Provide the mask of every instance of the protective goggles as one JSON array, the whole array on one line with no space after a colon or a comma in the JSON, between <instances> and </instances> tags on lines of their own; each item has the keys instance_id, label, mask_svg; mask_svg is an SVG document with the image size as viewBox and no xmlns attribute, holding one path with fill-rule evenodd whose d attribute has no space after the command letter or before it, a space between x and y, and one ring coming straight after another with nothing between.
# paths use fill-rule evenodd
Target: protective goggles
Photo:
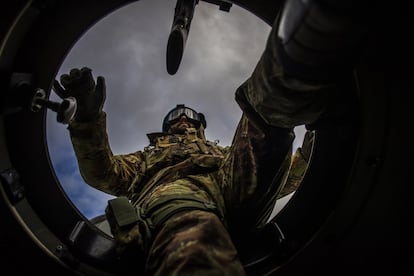
<instances>
[{"instance_id":1,"label":"protective goggles","mask_svg":"<svg viewBox=\"0 0 414 276\"><path fill-rule=\"evenodd\" d=\"M176 121L183 115L185 115L189 121L192 121L196 123L200 123L201 121L200 117L198 113L192 109L184 106L176 106L178 107L174 109L167 114L166 118L165 118L168 123L172 123Z\"/></svg>"}]
</instances>

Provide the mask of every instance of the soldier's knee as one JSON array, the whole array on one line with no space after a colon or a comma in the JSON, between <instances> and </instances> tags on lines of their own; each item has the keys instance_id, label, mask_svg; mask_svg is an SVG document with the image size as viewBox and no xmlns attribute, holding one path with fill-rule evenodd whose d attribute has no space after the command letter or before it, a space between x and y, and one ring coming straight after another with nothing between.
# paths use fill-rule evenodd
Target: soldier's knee
<instances>
[{"instance_id":1,"label":"soldier's knee","mask_svg":"<svg viewBox=\"0 0 414 276\"><path fill-rule=\"evenodd\" d=\"M161 227L154 240L147 264L147 269L149 273L157 271L159 275L168 274L188 274L213 275L244 275L242 266L237 257L237 252L227 231L220 217L216 213L205 210L188 210L176 214L168 219Z\"/></svg>"}]
</instances>

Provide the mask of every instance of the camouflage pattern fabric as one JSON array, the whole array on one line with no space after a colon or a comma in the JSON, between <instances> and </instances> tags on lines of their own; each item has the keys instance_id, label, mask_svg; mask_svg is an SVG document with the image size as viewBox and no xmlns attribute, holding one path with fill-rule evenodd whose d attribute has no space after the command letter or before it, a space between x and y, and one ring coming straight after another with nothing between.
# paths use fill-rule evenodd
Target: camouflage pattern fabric
<instances>
[{"instance_id":1,"label":"camouflage pattern fabric","mask_svg":"<svg viewBox=\"0 0 414 276\"><path fill-rule=\"evenodd\" d=\"M234 269L239 268L237 276L244 273L229 235L226 230L229 224L236 227L253 228L265 224L276 200L280 184L285 177L290 159L290 145L293 137L290 132L286 132L288 139L282 155L276 154L279 147L267 147L268 141L265 141L264 146L254 152L254 146L258 145L265 137L260 131L250 124L246 117L242 118L235 136L234 146L223 148L201 138L189 139L184 135L167 135L159 137L158 141L176 141L172 143L161 143L133 153L124 155L113 155L109 146L105 123L105 112L96 121L86 123L72 122L69 129L82 176L88 184L102 191L117 196L127 196L134 205L146 210L153 209L153 205L162 205L152 213L154 220L177 204L184 205L189 196L200 201L214 204L220 216L212 212L204 215L209 221L219 219L220 227L216 226L219 222L194 224L194 219L179 222L183 225L193 225L194 229L188 232L195 235L180 236L189 246L186 250L189 254L195 250L190 245L198 247L200 238L205 231L211 235L211 230L203 228L214 224L221 238L216 238L218 245L209 242L204 254L216 254L207 258L212 262L198 269L206 269L206 273L216 270L223 274L227 268L231 270L228 274L234 275ZM141 248L147 248L147 269L154 267L155 257L154 248L172 248L170 247L160 247L160 235L166 236L168 232L163 231L170 219L161 225L155 225L153 237L142 238L137 227L122 233L117 237L122 246L128 246L127 243L149 243L149 245L136 244ZM277 156L283 164L283 170L278 170L279 165L272 165L272 154ZM183 212L169 218L177 221L191 219ZM177 242L177 231L171 231L169 240ZM174 263L192 259L183 253L182 260L176 260ZM194 269L192 262L187 264L183 269ZM164 204L159 204L165 197L173 198ZM260 172L264 169L271 171L270 178L268 173ZM263 167L262 163L271 164L272 166ZM273 175L279 175L275 183ZM219 248L225 243L225 251ZM199 212L206 213L206 210L194 210ZM171 256L166 251L164 256ZM156 253L160 258L162 254ZM258 185L259 180L263 185Z\"/></svg>"},{"instance_id":2,"label":"camouflage pattern fabric","mask_svg":"<svg viewBox=\"0 0 414 276\"><path fill-rule=\"evenodd\" d=\"M301 80L287 75L280 64L277 50L277 27L273 27L269 36L265 50L260 59L252 75L239 89L242 89L247 100L254 109L268 125L286 128L290 128L301 125L314 123L324 112L332 101L337 93L337 85L330 83L313 82L308 80ZM275 24L278 23L276 19Z\"/></svg>"},{"instance_id":3,"label":"camouflage pattern fabric","mask_svg":"<svg viewBox=\"0 0 414 276\"><path fill-rule=\"evenodd\" d=\"M162 228L154 241L153 246L148 257L147 273L151 275L245 275L244 270L238 258L237 252L226 229L216 215L208 212L197 210L181 213L169 220Z\"/></svg>"}]
</instances>

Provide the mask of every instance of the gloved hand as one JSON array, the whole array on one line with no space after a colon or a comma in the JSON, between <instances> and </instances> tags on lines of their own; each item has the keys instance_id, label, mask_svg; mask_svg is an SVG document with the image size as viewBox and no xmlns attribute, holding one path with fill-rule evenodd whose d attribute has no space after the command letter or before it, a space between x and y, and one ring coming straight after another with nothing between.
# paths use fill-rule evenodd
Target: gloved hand
<instances>
[{"instance_id":1,"label":"gloved hand","mask_svg":"<svg viewBox=\"0 0 414 276\"><path fill-rule=\"evenodd\" d=\"M54 82L54 90L57 95L63 99L71 96L77 99L77 110L75 116L75 120L79 122L85 122L90 121L98 117L102 110L106 97L106 89L105 80L102 76L98 76L96 85L92 75L92 70L84 66L82 69L72 69L69 74L63 74L60 78L60 84L56 79Z\"/></svg>"}]
</instances>

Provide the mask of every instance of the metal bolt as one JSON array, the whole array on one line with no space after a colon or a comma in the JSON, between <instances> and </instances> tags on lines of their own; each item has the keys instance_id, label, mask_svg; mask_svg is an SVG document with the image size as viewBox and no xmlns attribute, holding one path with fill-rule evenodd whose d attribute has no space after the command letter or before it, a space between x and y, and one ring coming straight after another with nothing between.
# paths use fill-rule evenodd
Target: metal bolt
<instances>
[{"instance_id":1,"label":"metal bolt","mask_svg":"<svg viewBox=\"0 0 414 276\"><path fill-rule=\"evenodd\" d=\"M42 89L37 89L37 90L32 100L31 107L32 112L38 112L44 107L45 107L57 113L57 121L64 124L68 124L74 117L77 109L77 103L75 97L70 97L66 98L60 103L48 100L46 97L46 92Z\"/></svg>"},{"instance_id":2,"label":"metal bolt","mask_svg":"<svg viewBox=\"0 0 414 276\"><path fill-rule=\"evenodd\" d=\"M31 104L31 109L33 112L37 112L41 110L42 109L42 105L38 102L41 100L45 100L46 98L46 92L42 89L37 89L34 96L33 97Z\"/></svg>"}]
</instances>

